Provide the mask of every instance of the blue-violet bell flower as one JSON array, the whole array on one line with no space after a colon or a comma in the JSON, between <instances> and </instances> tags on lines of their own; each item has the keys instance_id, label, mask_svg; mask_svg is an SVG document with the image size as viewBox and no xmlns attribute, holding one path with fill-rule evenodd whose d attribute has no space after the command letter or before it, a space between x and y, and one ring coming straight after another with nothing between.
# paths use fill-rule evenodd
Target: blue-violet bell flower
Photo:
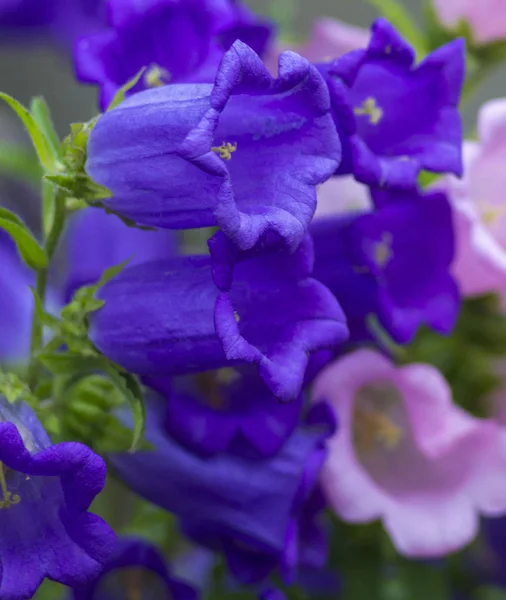
<instances>
[{"instance_id":1,"label":"blue-violet bell flower","mask_svg":"<svg viewBox=\"0 0 506 600\"><path fill-rule=\"evenodd\" d=\"M194 452L209 455L225 452L248 458L264 458L276 454L299 423L303 400L302 393L291 403L278 402L252 366L242 366L234 368L227 367L190 376L169 378L146 377L143 382L165 396L167 401L166 429L173 438Z\"/></svg>"},{"instance_id":2,"label":"blue-violet bell flower","mask_svg":"<svg viewBox=\"0 0 506 600\"><path fill-rule=\"evenodd\" d=\"M69 303L74 292L82 286L96 283L106 269L128 260L130 265L149 260L168 258L174 255L178 249L174 233L164 230L145 230L125 225L118 217L101 209L87 208L77 212L69 221L65 234L66 270L62 287L65 301Z\"/></svg>"},{"instance_id":3,"label":"blue-violet bell flower","mask_svg":"<svg viewBox=\"0 0 506 600\"><path fill-rule=\"evenodd\" d=\"M128 267L102 288L99 295L106 304L90 317L90 339L101 352L128 370L137 374L165 376L205 371L247 363L257 364L260 375L271 392L282 400L294 400L300 393L309 359L313 353L329 348L334 348L346 338L348 333L344 315L334 295L322 284L311 277L314 259L311 239L307 235L294 254L284 250L263 253L257 245L255 251L238 252L220 231L209 242L214 261L208 256L181 256L165 261L154 261Z\"/></svg>"},{"instance_id":4,"label":"blue-violet bell flower","mask_svg":"<svg viewBox=\"0 0 506 600\"><path fill-rule=\"evenodd\" d=\"M0 597L4 600L22 600L31 598L45 577L69 586L86 585L100 574L115 545L115 535L103 520L87 511L92 501L104 486L106 471L105 461L81 443L71 442L53 445L31 408L24 402L10 403L0 397L0 540Z\"/></svg>"},{"instance_id":5,"label":"blue-violet bell flower","mask_svg":"<svg viewBox=\"0 0 506 600\"><path fill-rule=\"evenodd\" d=\"M325 441L335 428L335 420L327 405L322 403L311 408L304 422L288 439L277 455L265 460L251 460L227 454L205 457L191 452L176 442L165 430L166 400L158 397L148 400L147 439L154 447L154 451L114 454L108 456L118 476L138 494L175 514L184 533L198 544L224 552L231 574L241 583L254 583L263 581L277 569L285 581L292 583L299 567L307 560L310 564L321 563L326 553L321 535L315 533L322 506L315 498L319 473L326 454Z\"/></svg>"},{"instance_id":6,"label":"blue-violet bell flower","mask_svg":"<svg viewBox=\"0 0 506 600\"><path fill-rule=\"evenodd\" d=\"M76 46L74 58L77 78L83 82L100 85L100 104L103 110L107 108L118 89L134 77L144 66L148 69L130 94L148 88L183 81L192 82L213 81L220 61L224 53L237 38L250 44L259 53L264 52L273 27L265 21L258 21L251 12L234 0L138 0L108 0L109 27L88 37L83 37Z\"/></svg>"},{"instance_id":7,"label":"blue-violet bell flower","mask_svg":"<svg viewBox=\"0 0 506 600\"><path fill-rule=\"evenodd\" d=\"M169 598L173 600L197 600L200 596L195 588L172 574L162 553L153 545L138 538L125 536L119 538L113 554L99 577L89 585L73 591L73 600L112 600L131 597Z\"/></svg>"},{"instance_id":8,"label":"blue-violet bell flower","mask_svg":"<svg viewBox=\"0 0 506 600\"><path fill-rule=\"evenodd\" d=\"M423 323L444 335L452 330L459 312L460 300L457 286L450 272L454 254L454 241L451 209L445 194L438 192L431 192L421 196L414 194L394 195L395 201L384 200L384 205L378 211L325 217L315 220L311 229L316 255L314 275L334 292L345 312L350 330L350 341L363 341L372 338L368 326L368 315L375 315L382 326L394 340L400 343L408 343Z\"/></svg>"},{"instance_id":9,"label":"blue-violet bell flower","mask_svg":"<svg viewBox=\"0 0 506 600\"><path fill-rule=\"evenodd\" d=\"M462 125L458 107L465 74L465 48L463 40L457 39L429 54L420 64L415 65L415 51L385 19L379 19L372 25L372 36L367 49L353 51L332 62L318 65L327 80L335 104L342 108L334 113L337 127L343 138L343 160L338 173L343 174L352 172L357 180L373 187L400 189L412 189L416 187L417 177L422 169L439 173L448 172L460 176L462 172Z\"/></svg>"},{"instance_id":10,"label":"blue-violet bell flower","mask_svg":"<svg viewBox=\"0 0 506 600\"><path fill-rule=\"evenodd\" d=\"M91 134L88 146L87 171L91 178L111 191L112 197L102 200L106 206L140 224L166 228L192 228L218 226L242 249L250 249L265 234L271 234L293 250L302 240L316 209L316 186L329 178L340 164L341 144L333 121L328 89L321 75L307 60L292 52L281 53L279 77L274 80L260 59L248 46L237 40L224 56L214 84L176 84L139 92L99 119Z\"/></svg>"}]
</instances>

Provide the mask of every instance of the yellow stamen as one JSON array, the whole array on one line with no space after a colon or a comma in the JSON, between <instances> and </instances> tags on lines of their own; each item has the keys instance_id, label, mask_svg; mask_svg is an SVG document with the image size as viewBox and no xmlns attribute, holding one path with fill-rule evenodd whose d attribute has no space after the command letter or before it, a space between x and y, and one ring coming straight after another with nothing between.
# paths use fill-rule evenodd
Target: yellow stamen
<instances>
[{"instance_id":1,"label":"yellow stamen","mask_svg":"<svg viewBox=\"0 0 506 600\"><path fill-rule=\"evenodd\" d=\"M357 447L360 453L371 451L374 442L380 443L389 450L395 449L402 438L402 430L384 413L357 407L355 410L354 434L355 433Z\"/></svg>"},{"instance_id":2,"label":"yellow stamen","mask_svg":"<svg viewBox=\"0 0 506 600\"><path fill-rule=\"evenodd\" d=\"M230 160L232 157L232 153L237 150L237 143L223 142L222 146L216 147L212 147L211 150L216 153L224 160Z\"/></svg>"},{"instance_id":3,"label":"yellow stamen","mask_svg":"<svg viewBox=\"0 0 506 600\"><path fill-rule=\"evenodd\" d=\"M383 233L381 241L374 245L374 260L377 265L382 268L386 266L390 261L393 257L393 252L391 247L392 241L392 235L389 233Z\"/></svg>"},{"instance_id":4,"label":"yellow stamen","mask_svg":"<svg viewBox=\"0 0 506 600\"><path fill-rule=\"evenodd\" d=\"M380 122L383 117L384 113L382 108L378 106L375 97L369 97L359 106L354 108L355 115L360 116L368 116L370 124L376 125Z\"/></svg>"},{"instance_id":5,"label":"yellow stamen","mask_svg":"<svg viewBox=\"0 0 506 600\"><path fill-rule=\"evenodd\" d=\"M155 64L149 67L144 75L144 82L146 87L151 88L161 87L169 83L171 78L169 71Z\"/></svg>"},{"instance_id":6,"label":"yellow stamen","mask_svg":"<svg viewBox=\"0 0 506 600\"><path fill-rule=\"evenodd\" d=\"M4 464L0 462L0 486L2 493L2 500L0 500L0 509L8 508L21 502L21 498L18 494L14 494L8 490L6 481L5 476L5 468Z\"/></svg>"},{"instance_id":7,"label":"yellow stamen","mask_svg":"<svg viewBox=\"0 0 506 600\"><path fill-rule=\"evenodd\" d=\"M506 206L498 206L490 203L486 203L482 202L480 205L480 211L483 222L488 225L491 225L499 221L502 217L506 216Z\"/></svg>"},{"instance_id":8,"label":"yellow stamen","mask_svg":"<svg viewBox=\"0 0 506 600\"><path fill-rule=\"evenodd\" d=\"M237 311L234 311L234 316L236 323L239 323L240 321L240 317Z\"/></svg>"}]
</instances>

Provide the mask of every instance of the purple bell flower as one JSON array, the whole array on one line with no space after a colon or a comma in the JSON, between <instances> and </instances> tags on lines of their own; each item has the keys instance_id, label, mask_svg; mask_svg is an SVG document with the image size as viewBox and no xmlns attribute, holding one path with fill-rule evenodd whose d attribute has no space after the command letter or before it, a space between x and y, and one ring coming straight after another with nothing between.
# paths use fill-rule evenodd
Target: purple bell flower
<instances>
[{"instance_id":1,"label":"purple bell flower","mask_svg":"<svg viewBox=\"0 0 506 600\"><path fill-rule=\"evenodd\" d=\"M173 600L197 600L199 595L196 589L191 585L172 575L162 554L156 547L140 539L128 537L123 537L118 539L115 551L99 578L88 586L83 588L75 589L72 596L73 600L113 600L121 598L140 597L160 598L169 598Z\"/></svg>"},{"instance_id":2,"label":"purple bell flower","mask_svg":"<svg viewBox=\"0 0 506 600\"><path fill-rule=\"evenodd\" d=\"M73 442L52 445L46 433L32 410L24 403L10 404L2 398L0 404L0 576L0 597L5 600L22 600L31 598L45 577L69 586L85 585L98 576L114 548L115 535L103 520L87 511L92 501L104 486L106 470L104 461L84 445Z\"/></svg>"},{"instance_id":3,"label":"purple bell flower","mask_svg":"<svg viewBox=\"0 0 506 600\"><path fill-rule=\"evenodd\" d=\"M180 81L213 81L220 61L225 51L238 39L250 43L259 54L264 51L273 29L269 23L257 20L253 14L235 0L144 0L108 0L109 27L91 36L82 38L76 47L75 60L77 78L81 81L101 85L100 106L105 110L119 88L135 76L141 68L148 67L148 71L133 91Z\"/></svg>"},{"instance_id":4,"label":"purple bell flower","mask_svg":"<svg viewBox=\"0 0 506 600\"><path fill-rule=\"evenodd\" d=\"M420 197L415 194L405 194L391 202L386 201L379 211L348 216L333 216L315 220L311 229L316 257L314 275L334 292L347 317L351 341L362 341L370 338L366 320L369 314L376 315L384 329L399 343L408 343L422 324L426 324L442 334L448 334L454 326L459 309L459 292L450 272L454 251L454 243L451 208L445 195L439 192L432 192Z\"/></svg>"},{"instance_id":5,"label":"purple bell flower","mask_svg":"<svg viewBox=\"0 0 506 600\"><path fill-rule=\"evenodd\" d=\"M372 37L367 49L352 51L331 63L318 65L327 80L335 105L350 105L335 112L336 124L343 137L343 160L338 174L353 173L357 180L373 187L410 190L416 187L417 177L422 169L439 173L449 172L460 176L463 170L461 150L463 132L458 108L465 72L465 49L463 40L457 39L431 53L418 65L414 66L415 54L413 49L385 19L379 19L372 25ZM355 125L349 123L351 109L355 117ZM348 87L347 94L342 84Z\"/></svg>"},{"instance_id":6,"label":"purple bell flower","mask_svg":"<svg viewBox=\"0 0 506 600\"><path fill-rule=\"evenodd\" d=\"M198 544L223 552L232 575L241 583L254 583L263 581L277 568L286 582L294 581L298 567L306 560L322 562L321 536L314 535L321 504L314 501L317 478L326 453L324 441L336 429L333 415L326 404L314 405L308 414L304 423L288 439L277 455L268 459L254 461L226 454L206 457L191 453L169 436L165 428L166 416L166 401L162 398L151 399L148 405L147 438L156 449L148 452L113 454L109 458L117 473L136 493L176 515L185 534ZM316 547L308 551L306 544L314 543Z\"/></svg>"},{"instance_id":7,"label":"purple bell flower","mask_svg":"<svg viewBox=\"0 0 506 600\"><path fill-rule=\"evenodd\" d=\"M104 270L129 259L131 265L144 261L172 257L176 252L176 240L174 235L167 231L147 231L126 226L119 218L100 209L90 208L77 212L70 221L66 231L66 258L67 266L63 288L64 297L66 302L70 301L74 292L81 286L92 284L99 280Z\"/></svg>"},{"instance_id":8,"label":"purple bell flower","mask_svg":"<svg viewBox=\"0 0 506 600\"><path fill-rule=\"evenodd\" d=\"M199 372L250 363L257 364L261 376L270 391L281 400L293 400L299 395L310 356L319 350L336 347L348 334L343 313L335 298L327 288L310 276L313 265L313 247L308 235L293 255L284 250L272 253L258 251L242 253L233 252L227 239L219 232L209 241L215 260L214 265L209 256L181 256L166 261L148 262L127 268L101 289L100 296L106 305L90 317L90 339L101 352L130 371L142 375L166 376Z\"/></svg>"},{"instance_id":9,"label":"purple bell flower","mask_svg":"<svg viewBox=\"0 0 506 600\"><path fill-rule=\"evenodd\" d=\"M165 378L147 377L144 382L167 398L166 430L173 438L193 451L205 456L224 452L253 459L269 457L277 453L298 424L303 402L302 393L291 403L281 403L273 395L253 368L244 367L224 368L191 376L176 377L171 380Z\"/></svg>"},{"instance_id":10,"label":"purple bell flower","mask_svg":"<svg viewBox=\"0 0 506 600\"><path fill-rule=\"evenodd\" d=\"M340 143L331 114L329 92L321 75L308 61L290 51L280 55L280 76L274 79L256 54L242 42L235 42L222 60L214 86L206 84L174 84L136 94L100 118L91 134L88 147L87 171L91 178L111 191L112 197L104 200L106 206L140 224L179 229L219 226L241 250L252 248L264 234L274 235L293 250L302 240L316 209L316 186L329 178L338 166L341 154Z\"/></svg>"}]
</instances>

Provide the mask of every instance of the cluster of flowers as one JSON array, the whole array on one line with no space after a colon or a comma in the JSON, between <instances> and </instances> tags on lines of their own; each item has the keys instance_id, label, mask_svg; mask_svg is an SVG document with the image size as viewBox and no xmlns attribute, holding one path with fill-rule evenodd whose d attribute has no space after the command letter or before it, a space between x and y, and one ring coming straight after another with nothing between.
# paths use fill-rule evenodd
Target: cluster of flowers
<instances>
[{"instance_id":1,"label":"cluster of flowers","mask_svg":"<svg viewBox=\"0 0 506 600\"><path fill-rule=\"evenodd\" d=\"M77 80L99 86L102 114L93 125L87 146L86 176L110 192L99 207L86 207L71 217L63 243L67 270L53 280L49 300L58 310L80 287L97 281L105 269L133 256L129 264L98 291L105 304L89 316L89 340L102 355L141 379L145 392L148 449L107 454L115 474L139 495L173 514L183 535L197 545L222 554L232 579L267 598L278 598L274 578L288 585L327 565L328 551L323 511L327 505L343 520L355 523L381 519L399 553L415 558L439 557L466 545L478 532L479 516L506 516L506 433L499 397L497 415L476 419L454 403L449 385L435 368L424 363L398 366L379 343L383 335L399 345L410 344L422 326L449 335L458 319L462 296L499 292L506 303L506 236L501 162L506 156L506 99L485 105L479 121L480 142L464 143L458 106L465 76L465 44L457 38L416 62L415 51L389 22L379 18L368 33L321 20L313 40L300 48L279 53L272 26L234 0L106 0L107 24L96 3L92 31L74 45ZM77 441L53 444L28 404L0 403L0 599L30 599L45 576L73 588L75 599L95 598L112 570L133 566L150 568L173 599L194 600L200 595L194 580L173 576L158 550L135 539L116 540L110 526L87 510L104 485L106 464L96 453ZM21 264L11 239L0 237L1 272L0 357L3 362L27 360L33 308L32 273ZM2 26L56 24L83 16L77 2L47 2L55 12L30 10L20 2L0 16ZM124 101L106 111L116 93L145 67ZM197 228L209 238L205 249L191 245ZM419 184L427 173L440 174L428 188ZM479 37L495 35L476 18ZM450 27L459 15L457 5L445 18ZM130 413L119 410L118 419L130 427ZM117 215L140 227L127 227Z\"/></svg>"}]
</instances>

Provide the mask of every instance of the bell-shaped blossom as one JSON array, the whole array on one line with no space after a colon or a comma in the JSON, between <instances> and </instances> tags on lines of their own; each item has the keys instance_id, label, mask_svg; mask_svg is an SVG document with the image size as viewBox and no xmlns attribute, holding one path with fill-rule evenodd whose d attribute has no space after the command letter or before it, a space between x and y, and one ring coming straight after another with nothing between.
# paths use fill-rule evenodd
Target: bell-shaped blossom
<instances>
[{"instance_id":1,"label":"bell-shaped blossom","mask_svg":"<svg viewBox=\"0 0 506 600\"><path fill-rule=\"evenodd\" d=\"M326 545L317 521L322 507L321 497L315 487L325 455L325 440L333 432L335 425L332 415L325 404L312 407L304 423L288 439L277 455L265 460L251 460L227 454L205 457L192 453L175 441L165 430L166 400L158 398L149 401L146 439L154 446L154 450L109 455L109 459L121 479L141 496L175 514L184 533L198 544L224 552L230 572L242 583L261 582L278 568L285 581L292 581L300 564L321 565L326 555Z\"/></svg>"},{"instance_id":2,"label":"bell-shaped blossom","mask_svg":"<svg viewBox=\"0 0 506 600\"><path fill-rule=\"evenodd\" d=\"M394 196L377 211L342 214L315 219L311 228L315 249L314 276L334 293L345 313L352 341L361 341L371 338L367 323L369 315L376 316L383 328L399 343L408 343L423 323L442 333L449 333L454 326L459 309L459 292L450 272L454 251L451 209L445 195L439 192L432 192L423 196L407 193ZM342 195L335 203L346 207L346 198Z\"/></svg>"},{"instance_id":3,"label":"bell-shaped blossom","mask_svg":"<svg viewBox=\"0 0 506 600\"><path fill-rule=\"evenodd\" d=\"M296 54L284 53L280 58L280 76L274 80L258 56L242 42L235 42L222 60L215 85L176 84L142 92L133 96L99 119L89 139L87 170L92 179L110 190L113 196L103 201L108 207L140 224L169 228L194 228L218 225L241 249L251 248L263 234L273 233L294 250L301 241L316 209L316 186L329 178L339 164L341 148L330 111L330 100L327 86L315 67Z\"/></svg>"},{"instance_id":4,"label":"bell-shaped blossom","mask_svg":"<svg viewBox=\"0 0 506 600\"><path fill-rule=\"evenodd\" d=\"M234 0L146 0L140 3L135 0L108 0L109 27L96 34L82 38L76 46L75 55L76 74L80 81L101 85L100 102L102 109L106 109L118 89L134 77L143 67L147 67L146 73L133 90L136 91L173 82L188 81L213 81L220 61L224 53L236 39L241 39L260 52L264 50L271 33L271 24L258 20L248 9Z\"/></svg>"},{"instance_id":5,"label":"bell-shaped blossom","mask_svg":"<svg viewBox=\"0 0 506 600\"><path fill-rule=\"evenodd\" d=\"M64 248L66 253L66 271L63 284L64 299L68 302L79 287L97 282L106 269L128 260L130 265L149 260L168 258L176 253L176 241L171 232L146 230L128 227L119 218L100 209L90 208L80 211L70 219L66 232Z\"/></svg>"},{"instance_id":6,"label":"bell-shaped blossom","mask_svg":"<svg viewBox=\"0 0 506 600\"><path fill-rule=\"evenodd\" d=\"M419 65L415 65L415 54L412 48L386 20L380 18L372 25L372 37L367 49L350 52L334 62L318 65L327 80L333 101L340 109L335 112L336 124L343 137L343 159L339 173L353 173L358 180L371 186L381 188L412 189L416 187L417 177L422 169L439 173L448 172L460 175L462 171L461 147L462 143L462 126L458 108L465 70L465 50L463 41L458 39L432 52ZM355 123L350 125L349 114L343 109L343 103L348 105L355 118ZM348 90L343 90L343 81Z\"/></svg>"},{"instance_id":7,"label":"bell-shaped blossom","mask_svg":"<svg viewBox=\"0 0 506 600\"><path fill-rule=\"evenodd\" d=\"M465 175L462 181L448 177L444 182L436 184L445 188L453 205L457 247L453 271L464 295L475 295L496 292L500 295L503 306L506 307L506 200L504 196L506 177L502 164L506 157L506 98L492 101L483 106L480 112L478 123L479 142L465 142L464 148L465 168Z\"/></svg>"},{"instance_id":8,"label":"bell-shaped blossom","mask_svg":"<svg viewBox=\"0 0 506 600\"><path fill-rule=\"evenodd\" d=\"M92 501L104 486L106 470L105 462L84 445L72 442L53 445L32 410L24 403L10 404L4 399L0 400L0 597L6 600L22 600L31 598L45 577L69 586L86 585L98 576L114 547L116 536L103 520L87 511Z\"/></svg>"},{"instance_id":9,"label":"bell-shaped blossom","mask_svg":"<svg viewBox=\"0 0 506 600\"><path fill-rule=\"evenodd\" d=\"M30 290L29 286L34 284L34 274L22 262L11 239L4 232L0 230L0 332L0 362L16 362L24 360L28 356L30 345L30 337L33 309L33 295Z\"/></svg>"},{"instance_id":10,"label":"bell-shaped blossom","mask_svg":"<svg viewBox=\"0 0 506 600\"><path fill-rule=\"evenodd\" d=\"M172 379L151 377L145 378L144 382L167 398L167 416L165 424L167 431L173 438L193 451L205 455L227 452L248 458L263 458L276 454L299 423L303 400L302 394L291 403L281 403L270 391L254 369L245 366L234 368L227 367L190 376L176 377Z\"/></svg>"},{"instance_id":11,"label":"bell-shaped blossom","mask_svg":"<svg viewBox=\"0 0 506 600\"><path fill-rule=\"evenodd\" d=\"M182 580L172 574L162 553L154 546L140 539L129 537L120 537L113 554L99 577L89 585L73 591L73 600L112 600L131 597L169 598L173 600L198 600L199 594L193 585Z\"/></svg>"},{"instance_id":12,"label":"bell-shaped blossom","mask_svg":"<svg viewBox=\"0 0 506 600\"><path fill-rule=\"evenodd\" d=\"M314 261L311 241L308 236L295 253L254 251L242 253L235 250L219 231L210 241L214 263L209 256L180 256L170 260L143 263L126 269L101 289L100 295L106 305L91 316L90 338L101 352L130 371L143 375L171 375L198 372L249 363L258 365L260 375L275 396L285 400L293 400L299 395L310 355L320 350L334 347L345 339L347 330L342 310L329 290L310 276Z\"/></svg>"},{"instance_id":13,"label":"bell-shaped blossom","mask_svg":"<svg viewBox=\"0 0 506 600\"><path fill-rule=\"evenodd\" d=\"M472 540L479 530L479 515L491 516L504 514L506 510L506 481L502 475L506 467L506 458L503 433L493 420L477 419L453 403L449 385L437 370L430 365L418 364L397 367L381 354L368 350L359 350L337 361L321 373L314 386L313 399L318 402L324 399L332 405L342 426L329 444L329 457L324 467L322 478L324 491L329 503L341 519L355 524L381 519L397 550L404 555L421 558L438 557L461 548Z\"/></svg>"},{"instance_id":14,"label":"bell-shaped blossom","mask_svg":"<svg viewBox=\"0 0 506 600\"><path fill-rule=\"evenodd\" d=\"M437 14L445 26L451 29L457 28L463 20L469 25L475 42L480 43L488 43L504 39L506 38L506 6L502 0L483 0L479 2L472 0L433 0L433 4Z\"/></svg>"}]
</instances>

